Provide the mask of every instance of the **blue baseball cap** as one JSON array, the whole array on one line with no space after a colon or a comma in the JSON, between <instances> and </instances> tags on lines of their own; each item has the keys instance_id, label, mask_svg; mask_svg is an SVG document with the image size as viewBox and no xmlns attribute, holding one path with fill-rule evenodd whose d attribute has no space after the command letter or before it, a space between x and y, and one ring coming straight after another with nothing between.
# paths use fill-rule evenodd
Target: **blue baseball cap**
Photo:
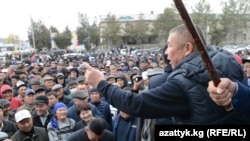
<instances>
[{"instance_id":1,"label":"blue baseball cap","mask_svg":"<svg viewBox=\"0 0 250 141\"><path fill-rule=\"evenodd\" d=\"M33 89L27 89L25 93L25 95L28 95L33 94L34 96L35 92Z\"/></svg>"}]
</instances>

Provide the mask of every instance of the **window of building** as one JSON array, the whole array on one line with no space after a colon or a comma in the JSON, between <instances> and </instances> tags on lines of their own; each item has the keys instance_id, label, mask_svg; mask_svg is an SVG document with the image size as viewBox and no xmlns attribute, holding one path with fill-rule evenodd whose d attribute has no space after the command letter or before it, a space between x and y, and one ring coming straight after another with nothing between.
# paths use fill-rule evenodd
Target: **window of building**
<instances>
[{"instance_id":1,"label":"window of building","mask_svg":"<svg viewBox=\"0 0 250 141\"><path fill-rule=\"evenodd\" d=\"M247 40L247 34L242 34L242 38L244 42L245 41Z\"/></svg>"}]
</instances>

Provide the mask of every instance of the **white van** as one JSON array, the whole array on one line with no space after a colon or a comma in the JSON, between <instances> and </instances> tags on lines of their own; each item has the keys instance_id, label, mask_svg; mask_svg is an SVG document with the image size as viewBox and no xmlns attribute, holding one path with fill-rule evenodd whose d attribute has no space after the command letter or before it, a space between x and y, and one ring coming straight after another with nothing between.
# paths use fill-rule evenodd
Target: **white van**
<instances>
[{"instance_id":1,"label":"white van","mask_svg":"<svg viewBox=\"0 0 250 141\"><path fill-rule=\"evenodd\" d=\"M0 62L1 64L5 64L6 63L6 59L5 56L0 56Z\"/></svg>"},{"instance_id":2,"label":"white van","mask_svg":"<svg viewBox=\"0 0 250 141\"><path fill-rule=\"evenodd\" d=\"M127 55L127 49L121 49L120 52L120 54L125 55Z\"/></svg>"}]
</instances>

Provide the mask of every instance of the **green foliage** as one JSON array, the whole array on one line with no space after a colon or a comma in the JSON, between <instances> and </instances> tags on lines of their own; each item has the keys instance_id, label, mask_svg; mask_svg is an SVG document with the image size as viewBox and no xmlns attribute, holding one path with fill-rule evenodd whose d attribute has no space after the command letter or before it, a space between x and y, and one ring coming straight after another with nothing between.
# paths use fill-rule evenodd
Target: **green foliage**
<instances>
[{"instance_id":1,"label":"green foliage","mask_svg":"<svg viewBox=\"0 0 250 141\"><path fill-rule=\"evenodd\" d=\"M249 1L247 0L229 0L229 2L226 2L222 3L223 7L222 12L223 10L223 13L221 19L221 25L223 25L223 27L222 31L227 38L231 39L232 42L230 43L234 44L236 43L237 37L241 36L243 31L243 29L247 20L246 13L248 9L249 3ZM232 35L232 37L228 36L226 35ZM239 16L240 15L242 16Z\"/></svg>"},{"instance_id":2,"label":"green foliage","mask_svg":"<svg viewBox=\"0 0 250 141\"><path fill-rule=\"evenodd\" d=\"M76 32L77 34L77 36L79 43L84 45L87 50L89 50L91 49L91 45L99 46L97 45L99 45L100 35L99 29L94 21L93 25L91 25L89 24L88 19L86 15L84 17L83 14L81 14L80 17L80 24L81 26L77 28Z\"/></svg>"},{"instance_id":3,"label":"green foliage","mask_svg":"<svg viewBox=\"0 0 250 141\"><path fill-rule=\"evenodd\" d=\"M54 39L55 42L57 46L58 47L62 49L65 49L72 44L71 42L72 34L68 27L66 27L64 31L61 33L56 35Z\"/></svg>"},{"instance_id":4,"label":"green foliage","mask_svg":"<svg viewBox=\"0 0 250 141\"><path fill-rule=\"evenodd\" d=\"M193 11L191 15L193 22L198 25L202 28L205 33L207 29L207 28L209 25L209 17L211 12L211 8L210 4L205 1L207 0L201 0L193 7L195 8L192 8Z\"/></svg>"},{"instance_id":5,"label":"green foliage","mask_svg":"<svg viewBox=\"0 0 250 141\"><path fill-rule=\"evenodd\" d=\"M164 11L164 13L160 14L159 15L157 19L154 23L154 29L152 31L155 35L159 37L159 41L160 40L164 39L165 43L167 40L168 34L171 29L182 22L180 19L178 14L175 8L171 7L170 8L166 8Z\"/></svg>"},{"instance_id":6,"label":"green foliage","mask_svg":"<svg viewBox=\"0 0 250 141\"><path fill-rule=\"evenodd\" d=\"M86 15L84 17L83 14L81 14L80 17L80 27L78 27L76 31L78 40L79 42L79 44L86 44L86 41L89 35L88 36L88 32L89 24L88 19Z\"/></svg>"},{"instance_id":7,"label":"green foliage","mask_svg":"<svg viewBox=\"0 0 250 141\"><path fill-rule=\"evenodd\" d=\"M126 22L125 25L125 27L121 29L124 31L124 38L123 36L125 43L126 44L135 44L136 42L135 38L136 34L135 28L134 24L130 22Z\"/></svg>"},{"instance_id":8,"label":"green foliage","mask_svg":"<svg viewBox=\"0 0 250 141\"><path fill-rule=\"evenodd\" d=\"M104 40L104 42L105 44L110 46L117 45L120 43L121 39L121 37L119 36L121 28L120 25L119 21L117 21L115 15L112 15L109 13L106 18L106 25L103 31L101 36Z\"/></svg>"},{"instance_id":9,"label":"green foliage","mask_svg":"<svg viewBox=\"0 0 250 141\"><path fill-rule=\"evenodd\" d=\"M97 23L93 23L93 25L89 27L89 31L90 41L93 45L98 46L100 43L100 34L99 29L96 24Z\"/></svg>"},{"instance_id":10,"label":"green foliage","mask_svg":"<svg viewBox=\"0 0 250 141\"><path fill-rule=\"evenodd\" d=\"M210 4L205 0L200 0L195 6L191 15L194 23L198 25L202 28L207 38L209 34L210 36L210 44L218 45L224 40L231 40L231 44L235 44L239 37L241 37L243 32L244 25L246 23L247 19L245 15L247 11L249 4L249 0L230 0L222 2L221 4L223 8L222 10L223 14L217 15L212 13ZM208 26L209 27L209 31L207 31Z\"/></svg>"},{"instance_id":11,"label":"green foliage","mask_svg":"<svg viewBox=\"0 0 250 141\"><path fill-rule=\"evenodd\" d=\"M54 33L59 34L59 32L57 28L53 26L51 26L50 29L51 33Z\"/></svg>"},{"instance_id":12,"label":"green foliage","mask_svg":"<svg viewBox=\"0 0 250 141\"><path fill-rule=\"evenodd\" d=\"M210 41L212 45L214 45L218 46L224 38L223 37L223 32L221 28L215 27L214 28L211 32L210 31L211 37Z\"/></svg>"},{"instance_id":13,"label":"green foliage","mask_svg":"<svg viewBox=\"0 0 250 141\"><path fill-rule=\"evenodd\" d=\"M144 20L144 15L139 13L138 20L132 23L128 21L125 23L125 27L120 28L124 31L124 35L123 39L125 40L125 44L139 44L139 45L146 41L148 36L147 33L149 31L149 27L147 22L148 21Z\"/></svg>"},{"instance_id":14,"label":"green foliage","mask_svg":"<svg viewBox=\"0 0 250 141\"><path fill-rule=\"evenodd\" d=\"M31 45L33 46L33 43L32 32L34 32L34 36L35 44L36 49L40 50L44 47L50 48L51 46L50 37L50 33L48 29L41 20L39 20L36 22L34 22L31 18L31 25L28 30L28 38Z\"/></svg>"},{"instance_id":15,"label":"green foliage","mask_svg":"<svg viewBox=\"0 0 250 141\"><path fill-rule=\"evenodd\" d=\"M209 43L208 42L209 30L207 29L215 29L217 24L216 23L212 23L212 21L214 21L216 15L215 14L211 14L211 7L207 0L200 0L192 9L193 11L191 15L193 22L196 24L203 30L205 38L205 42ZM219 33L215 31L213 34L209 34L215 36L210 38L217 41L215 42L221 41L221 36L217 36L221 33ZM212 41L210 42L214 42L216 41Z\"/></svg>"},{"instance_id":16,"label":"green foliage","mask_svg":"<svg viewBox=\"0 0 250 141\"><path fill-rule=\"evenodd\" d=\"M12 34L11 34L5 39L6 43L18 44L20 40L19 36Z\"/></svg>"},{"instance_id":17,"label":"green foliage","mask_svg":"<svg viewBox=\"0 0 250 141\"><path fill-rule=\"evenodd\" d=\"M143 14L139 14L138 21L137 20L134 26L134 30L136 43L140 45L142 42L143 44L143 41L147 39L147 31L149 31L149 28L147 23L144 19L144 15Z\"/></svg>"}]
</instances>

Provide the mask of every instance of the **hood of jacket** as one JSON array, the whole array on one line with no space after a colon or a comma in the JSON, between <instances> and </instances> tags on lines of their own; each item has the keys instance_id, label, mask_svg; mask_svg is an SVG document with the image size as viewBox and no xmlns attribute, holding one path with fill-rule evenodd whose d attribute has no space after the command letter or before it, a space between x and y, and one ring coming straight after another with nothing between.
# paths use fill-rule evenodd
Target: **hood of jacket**
<instances>
[{"instance_id":1,"label":"hood of jacket","mask_svg":"<svg viewBox=\"0 0 250 141\"><path fill-rule=\"evenodd\" d=\"M3 84L0 90L0 94L2 98L5 98L3 94L1 94L7 90L11 90L12 92L12 88L8 85L4 84L4 86Z\"/></svg>"}]
</instances>

